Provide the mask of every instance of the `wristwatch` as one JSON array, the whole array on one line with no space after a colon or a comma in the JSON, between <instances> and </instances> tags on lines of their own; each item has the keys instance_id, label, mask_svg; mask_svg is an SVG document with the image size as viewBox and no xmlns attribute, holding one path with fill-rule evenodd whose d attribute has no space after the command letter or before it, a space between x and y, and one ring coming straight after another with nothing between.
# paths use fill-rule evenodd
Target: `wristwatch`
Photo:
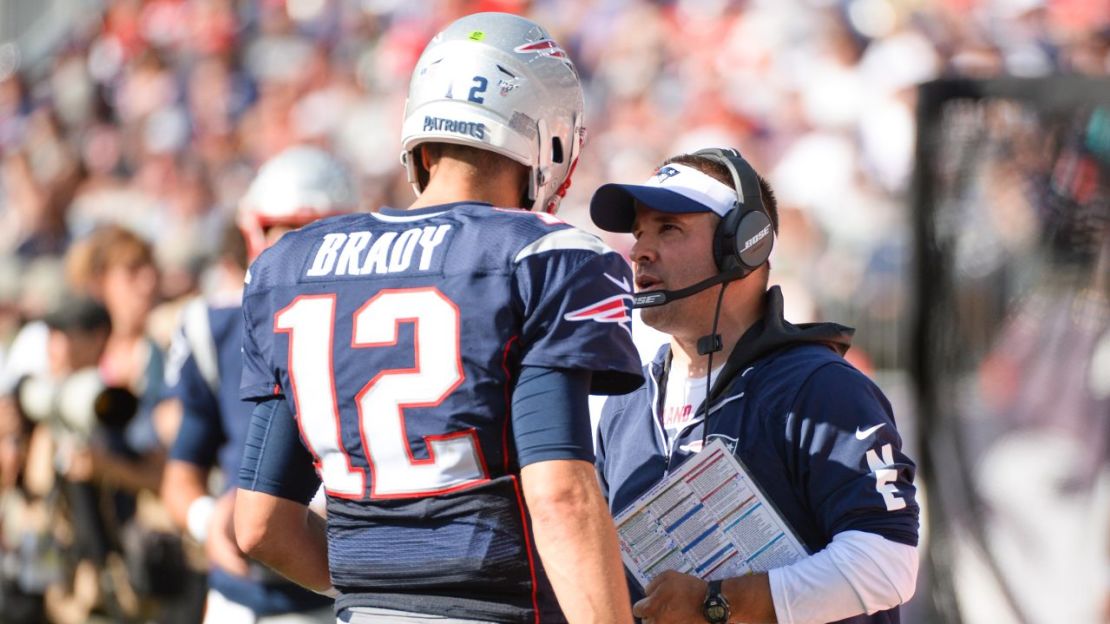
<instances>
[{"instance_id":1,"label":"wristwatch","mask_svg":"<svg viewBox=\"0 0 1110 624\"><path fill-rule=\"evenodd\" d=\"M702 609L703 615L709 624L727 624L730 614L730 605L721 592L722 580L715 580L709 582L706 596L703 603Z\"/></svg>"}]
</instances>

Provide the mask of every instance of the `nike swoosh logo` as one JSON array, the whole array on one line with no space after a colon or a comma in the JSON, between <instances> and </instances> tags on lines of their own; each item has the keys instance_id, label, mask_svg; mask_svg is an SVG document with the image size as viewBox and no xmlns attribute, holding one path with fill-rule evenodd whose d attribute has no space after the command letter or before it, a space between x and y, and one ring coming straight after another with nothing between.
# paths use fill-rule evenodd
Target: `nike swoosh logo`
<instances>
[{"instance_id":1,"label":"nike swoosh logo","mask_svg":"<svg viewBox=\"0 0 1110 624\"><path fill-rule=\"evenodd\" d=\"M879 429L884 426L885 423L881 423L874 426L868 428L864 430L861 430L857 427L855 434L856 440L864 440L870 436L874 433Z\"/></svg>"},{"instance_id":2,"label":"nike swoosh logo","mask_svg":"<svg viewBox=\"0 0 1110 624\"><path fill-rule=\"evenodd\" d=\"M602 274L613 283L624 290L626 292L631 292L631 286L626 277L622 277L622 279L618 280L614 277L607 273Z\"/></svg>"}]
</instances>

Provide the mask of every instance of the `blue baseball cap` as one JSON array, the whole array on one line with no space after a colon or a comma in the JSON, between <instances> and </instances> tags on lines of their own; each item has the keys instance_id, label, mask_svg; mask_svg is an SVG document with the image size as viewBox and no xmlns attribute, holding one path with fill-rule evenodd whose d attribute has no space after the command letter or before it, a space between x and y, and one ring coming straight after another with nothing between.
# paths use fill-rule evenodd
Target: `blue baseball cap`
<instances>
[{"instance_id":1,"label":"blue baseball cap","mask_svg":"<svg viewBox=\"0 0 1110 624\"><path fill-rule=\"evenodd\" d=\"M641 185L621 184L612 183L601 186L594 194L590 203L590 216L595 225L603 230L622 233L630 232L635 218L635 205L637 201L649 208L667 213L688 213L711 212L723 217L734 208L738 200L735 189L698 170L683 164L674 163L660 167L647 182Z\"/></svg>"}]
</instances>

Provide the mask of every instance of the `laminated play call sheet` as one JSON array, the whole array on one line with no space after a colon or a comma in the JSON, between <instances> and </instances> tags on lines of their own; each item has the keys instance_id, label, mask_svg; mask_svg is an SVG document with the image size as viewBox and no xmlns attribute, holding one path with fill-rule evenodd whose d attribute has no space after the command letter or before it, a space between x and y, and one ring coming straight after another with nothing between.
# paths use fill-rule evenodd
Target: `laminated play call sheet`
<instances>
[{"instance_id":1,"label":"laminated play call sheet","mask_svg":"<svg viewBox=\"0 0 1110 624\"><path fill-rule=\"evenodd\" d=\"M653 577L666 570L674 570L711 580L765 571L793 563L808 554L789 527L754 483L745 469L719 439L715 440L615 517L624 564L644 587Z\"/></svg>"}]
</instances>

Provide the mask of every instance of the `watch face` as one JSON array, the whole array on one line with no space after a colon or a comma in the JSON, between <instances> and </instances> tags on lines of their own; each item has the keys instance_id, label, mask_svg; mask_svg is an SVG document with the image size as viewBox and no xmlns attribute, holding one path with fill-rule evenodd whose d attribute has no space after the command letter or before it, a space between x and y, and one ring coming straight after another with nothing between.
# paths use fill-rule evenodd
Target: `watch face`
<instances>
[{"instance_id":1,"label":"watch face","mask_svg":"<svg viewBox=\"0 0 1110 624\"><path fill-rule=\"evenodd\" d=\"M710 622L715 623L725 622L727 617L727 612L724 606L718 603L713 603L705 606L705 615Z\"/></svg>"}]
</instances>

